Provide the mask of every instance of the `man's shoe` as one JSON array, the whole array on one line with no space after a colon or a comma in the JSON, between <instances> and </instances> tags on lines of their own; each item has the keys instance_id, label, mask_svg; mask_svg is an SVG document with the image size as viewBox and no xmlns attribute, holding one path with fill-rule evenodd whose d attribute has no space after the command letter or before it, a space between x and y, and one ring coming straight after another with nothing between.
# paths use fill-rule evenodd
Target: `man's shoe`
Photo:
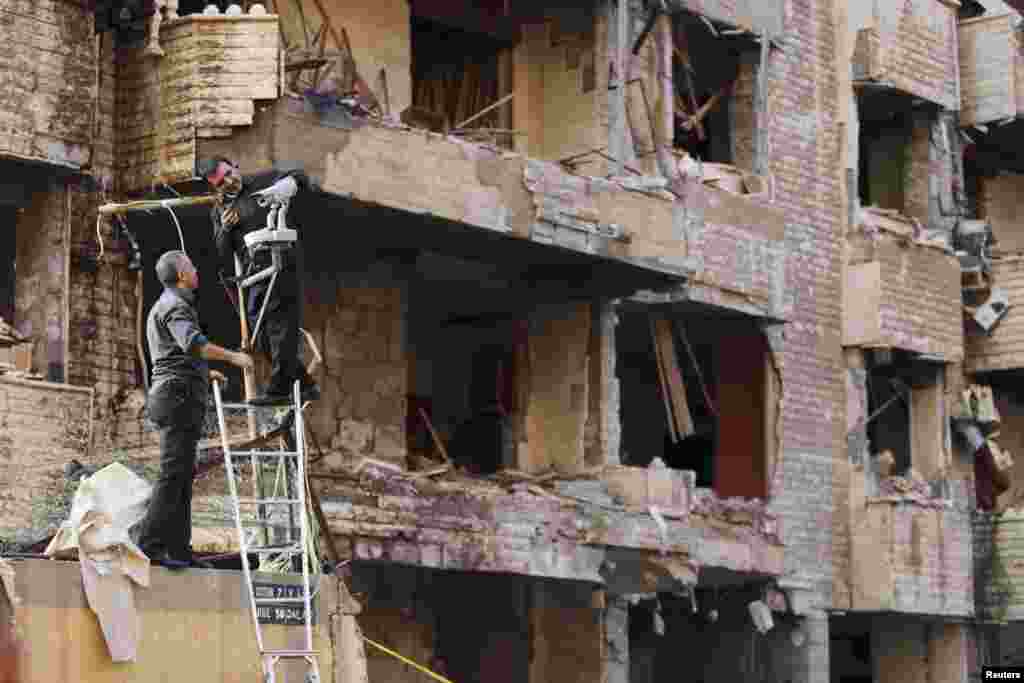
<instances>
[{"instance_id":1,"label":"man's shoe","mask_svg":"<svg viewBox=\"0 0 1024 683\"><path fill-rule=\"evenodd\" d=\"M151 558L151 563L161 566L172 571L179 571L189 568L193 563L189 560L175 559L166 552L160 554L155 557Z\"/></svg>"}]
</instances>

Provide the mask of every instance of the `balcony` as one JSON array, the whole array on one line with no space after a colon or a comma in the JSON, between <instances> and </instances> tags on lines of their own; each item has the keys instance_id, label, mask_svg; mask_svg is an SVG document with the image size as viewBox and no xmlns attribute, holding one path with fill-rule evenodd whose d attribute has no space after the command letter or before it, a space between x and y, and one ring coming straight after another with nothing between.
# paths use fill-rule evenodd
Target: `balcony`
<instances>
[{"instance_id":1,"label":"balcony","mask_svg":"<svg viewBox=\"0 0 1024 683\"><path fill-rule=\"evenodd\" d=\"M145 44L119 48L116 55L118 69L117 96L117 175L122 192L147 189L155 183L174 183L190 179L194 171L197 140L230 136L235 128L252 124L256 101L277 99L282 78L279 21L277 15L194 15L163 22L158 39L164 54L159 57L147 56Z\"/></svg>"},{"instance_id":2,"label":"balcony","mask_svg":"<svg viewBox=\"0 0 1024 683\"><path fill-rule=\"evenodd\" d=\"M699 187L679 201L664 189L663 179L643 176L607 179L573 175L556 165L440 134L377 120L351 118L333 121L301 98L286 96L255 115L252 126L223 139L199 138L197 145L198 156L222 154L238 161L243 169L270 165L272 158L301 166L320 181L323 191L363 207L373 207L393 217L387 225L407 224L406 234L427 234L446 225L475 228L467 234L500 236L560 247L581 254L623 262L650 271L676 276L693 275L696 281L721 293L705 296L734 296L763 309L780 306L785 214L762 195L738 195L713 187ZM432 224L424 233L424 220Z\"/></svg>"},{"instance_id":3,"label":"balcony","mask_svg":"<svg viewBox=\"0 0 1024 683\"><path fill-rule=\"evenodd\" d=\"M872 11L872 3L850 3L851 22L857 29L853 60L855 83L864 87L875 85L897 90L954 110L959 109L960 97L958 81L957 12L960 3L956 0L918 0L906 3L874 2Z\"/></svg>"},{"instance_id":4,"label":"balcony","mask_svg":"<svg viewBox=\"0 0 1024 683\"><path fill-rule=\"evenodd\" d=\"M983 372L1024 368L1024 320L1017 309L1011 307L1006 316L987 334L973 322L969 322L965 339L965 369L969 372ZM999 256L992 259L990 276L994 287L1005 293L1011 305L1024 300L1024 259L1019 253Z\"/></svg>"},{"instance_id":5,"label":"balcony","mask_svg":"<svg viewBox=\"0 0 1024 683\"><path fill-rule=\"evenodd\" d=\"M913 222L892 212L862 211L861 222L865 229L848 238L849 257L844 290L844 346L854 346L899 349L929 356L945 362L957 362L963 358L960 264L944 247L914 239Z\"/></svg>"},{"instance_id":6,"label":"balcony","mask_svg":"<svg viewBox=\"0 0 1024 683\"><path fill-rule=\"evenodd\" d=\"M961 126L971 126L998 122L1017 117L1024 112L1024 47L1020 32L1015 29L1013 13L991 16L984 16L962 22L959 28L962 109L960 118Z\"/></svg>"},{"instance_id":7,"label":"balcony","mask_svg":"<svg viewBox=\"0 0 1024 683\"><path fill-rule=\"evenodd\" d=\"M972 525L969 513L938 499L916 499L897 495L867 498L864 507L852 512L851 547L851 609L862 611L880 611L949 616L972 616L974 612L974 574L972 548Z\"/></svg>"},{"instance_id":8,"label":"balcony","mask_svg":"<svg viewBox=\"0 0 1024 683\"><path fill-rule=\"evenodd\" d=\"M591 479L562 480L545 484L520 478L510 473L491 481L403 474L369 464L359 470L317 475L327 521L343 555L362 560L380 560L450 570L506 572L543 577L606 582L601 565L607 561L627 567L640 567L648 590L671 585L674 580L691 581L702 568L775 577L783 573L783 551L777 519L759 502L718 499L708 491L693 487L691 472L613 466Z\"/></svg>"}]
</instances>

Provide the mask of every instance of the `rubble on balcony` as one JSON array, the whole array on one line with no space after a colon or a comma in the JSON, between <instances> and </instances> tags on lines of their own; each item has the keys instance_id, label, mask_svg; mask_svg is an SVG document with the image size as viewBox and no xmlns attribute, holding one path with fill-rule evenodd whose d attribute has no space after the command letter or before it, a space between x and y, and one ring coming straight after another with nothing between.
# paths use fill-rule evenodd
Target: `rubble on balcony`
<instances>
[{"instance_id":1,"label":"rubble on balcony","mask_svg":"<svg viewBox=\"0 0 1024 683\"><path fill-rule=\"evenodd\" d=\"M574 479L505 473L484 479L449 470L438 475L400 472L375 462L365 461L329 472L312 475L317 483L330 530L349 555L361 559L381 559L440 568L482 571L505 571L557 578L603 580L598 573L606 549L617 548L647 553L667 553L696 567L720 567L734 571L778 575L782 570L782 550L777 520L762 501L720 500L711 492L692 488L692 473L673 470L618 467L596 469Z\"/></svg>"}]
</instances>

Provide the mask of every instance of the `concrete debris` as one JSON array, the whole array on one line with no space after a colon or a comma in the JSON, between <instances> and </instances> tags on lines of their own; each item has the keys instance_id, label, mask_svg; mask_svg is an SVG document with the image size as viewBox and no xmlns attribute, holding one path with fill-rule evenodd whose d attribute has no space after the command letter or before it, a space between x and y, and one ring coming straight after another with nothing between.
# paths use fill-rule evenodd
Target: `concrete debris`
<instances>
[{"instance_id":1,"label":"concrete debris","mask_svg":"<svg viewBox=\"0 0 1024 683\"><path fill-rule=\"evenodd\" d=\"M981 305L973 309L973 320L987 333L991 333L1000 320L1006 315L1010 307L1009 299L1005 291L997 287L993 287L990 292L989 298Z\"/></svg>"}]
</instances>

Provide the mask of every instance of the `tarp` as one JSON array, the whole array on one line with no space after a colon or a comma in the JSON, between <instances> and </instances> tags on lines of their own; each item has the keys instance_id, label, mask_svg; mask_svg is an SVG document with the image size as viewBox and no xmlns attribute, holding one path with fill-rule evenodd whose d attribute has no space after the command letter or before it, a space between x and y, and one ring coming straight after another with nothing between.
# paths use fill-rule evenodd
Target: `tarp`
<instances>
[{"instance_id":1,"label":"tarp","mask_svg":"<svg viewBox=\"0 0 1024 683\"><path fill-rule=\"evenodd\" d=\"M149 560L130 538L129 530L144 517L152 489L148 483L119 463L112 463L81 482L74 496L70 514L45 551L46 556L62 558L78 556L85 592L90 607L98 617L112 660L116 662L135 661L140 629L139 619L134 602L133 584L149 587Z\"/></svg>"}]
</instances>

